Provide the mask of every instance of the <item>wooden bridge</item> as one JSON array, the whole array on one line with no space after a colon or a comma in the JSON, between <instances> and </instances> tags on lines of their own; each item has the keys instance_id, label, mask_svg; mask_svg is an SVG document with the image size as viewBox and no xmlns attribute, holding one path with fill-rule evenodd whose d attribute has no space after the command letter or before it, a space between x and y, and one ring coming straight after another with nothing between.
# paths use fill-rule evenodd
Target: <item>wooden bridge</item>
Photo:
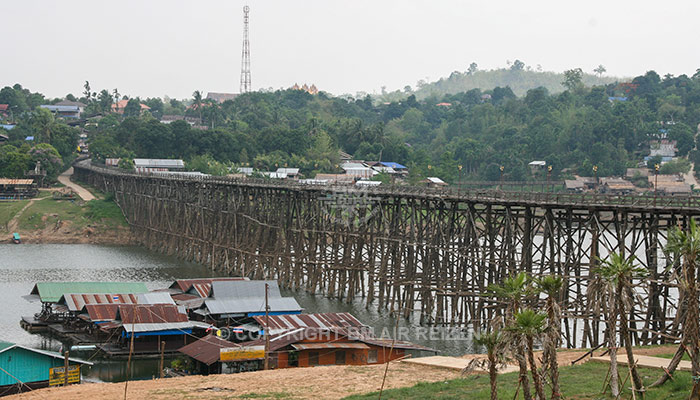
<instances>
[{"instance_id":1,"label":"wooden bridge","mask_svg":"<svg viewBox=\"0 0 700 400\"><path fill-rule=\"evenodd\" d=\"M82 162L75 165L75 177L114 195L139 243L149 248L207 265L222 273L260 278L276 278L284 286L351 301L361 295L368 306L418 316L423 323L471 326L476 329L494 317L503 305L483 295L487 286L521 270L534 275L559 274L567 277L563 305L564 338L568 347L595 346L604 341L603 309L607 306L591 270L612 251L632 255L649 270L649 278L637 284L635 309L630 317L636 344L652 344L674 340L679 334L678 292L670 277L674 270L663 250L669 226L687 226L689 219L700 215L700 197L629 196L465 190L443 190L398 186L367 188L304 185L299 183L249 179L239 180L216 177L177 177L165 175L140 175L101 168Z\"/></svg>"}]
</instances>

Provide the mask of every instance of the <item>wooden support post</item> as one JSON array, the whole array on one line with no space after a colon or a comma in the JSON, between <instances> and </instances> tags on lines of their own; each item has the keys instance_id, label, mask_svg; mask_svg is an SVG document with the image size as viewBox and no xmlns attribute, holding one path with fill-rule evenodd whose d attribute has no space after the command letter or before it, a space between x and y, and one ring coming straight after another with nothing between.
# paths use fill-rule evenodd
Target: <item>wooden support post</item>
<instances>
[{"instance_id":1,"label":"wooden support post","mask_svg":"<svg viewBox=\"0 0 700 400\"><path fill-rule=\"evenodd\" d=\"M69 366L69 352L65 350L64 355L64 386L68 386L69 378L68 370Z\"/></svg>"},{"instance_id":2,"label":"wooden support post","mask_svg":"<svg viewBox=\"0 0 700 400\"><path fill-rule=\"evenodd\" d=\"M166 341L162 341L161 344L160 360L159 371L159 376L161 379L164 378L164 353Z\"/></svg>"}]
</instances>

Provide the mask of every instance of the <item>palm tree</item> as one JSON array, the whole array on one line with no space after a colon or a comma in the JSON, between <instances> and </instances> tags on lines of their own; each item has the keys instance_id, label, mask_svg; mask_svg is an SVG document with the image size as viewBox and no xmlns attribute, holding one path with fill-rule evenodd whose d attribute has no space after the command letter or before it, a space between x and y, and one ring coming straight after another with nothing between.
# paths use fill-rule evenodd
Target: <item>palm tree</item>
<instances>
[{"instance_id":1,"label":"palm tree","mask_svg":"<svg viewBox=\"0 0 700 400\"><path fill-rule=\"evenodd\" d=\"M683 323L682 341L668 368L670 375L675 371L686 349L690 356L692 367L692 376L700 376L700 361L698 343L700 334L698 301L696 275L696 261L700 251L700 230L694 220L690 218L688 231L684 231L678 228L674 229L669 232L666 250L675 255L676 260L682 261L681 275L678 279L682 297L686 299L685 316ZM700 399L700 384L695 379L690 399ZM669 376L665 374L651 386L657 386L664 383Z\"/></svg>"},{"instance_id":2,"label":"palm tree","mask_svg":"<svg viewBox=\"0 0 700 400\"><path fill-rule=\"evenodd\" d=\"M497 400L497 372L498 364L503 363L503 337L498 329L490 332L483 332L477 335L474 340L475 344L485 347L487 352L489 379L490 377L491 393L491 400Z\"/></svg>"},{"instance_id":3,"label":"palm tree","mask_svg":"<svg viewBox=\"0 0 700 400\"><path fill-rule=\"evenodd\" d=\"M520 304L523 298L531 292L531 289L525 272L521 272L517 276L505 278L501 285L489 285L487 289L488 293L499 298L505 299L508 303L506 309L505 322L506 326L513 325L515 318L515 314L520 311ZM509 331L510 335L505 340L510 346L513 354L519 365L519 379L523 389L523 395L525 400L530 400L532 399L527 371L527 364L525 358L525 353L522 341L522 335Z\"/></svg>"},{"instance_id":4,"label":"palm tree","mask_svg":"<svg viewBox=\"0 0 700 400\"><path fill-rule=\"evenodd\" d=\"M606 281L608 282L615 301L612 313L619 317L620 322L619 326L620 336L620 341L624 344L633 384L633 390L638 391L643 391L643 384L635 365L632 349L632 339L629 330L627 318L628 308L631 309L633 300L631 296L632 288L632 280L644 277L648 274L645 269L634 264L634 257L627 258L621 253L612 253L608 259L597 269L597 273ZM615 334L615 323L608 327L612 338ZM613 354L611 350L611 358Z\"/></svg>"},{"instance_id":5,"label":"palm tree","mask_svg":"<svg viewBox=\"0 0 700 400\"><path fill-rule=\"evenodd\" d=\"M561 311L557 301L560 296L563 285L563 280L561 276L555 276L551 275L540 278L537 282L537 286L540 292L547 294L546 307L546 312L548 321L547 330L547 334L544 341L543 364L548 364L550 377L552 385L552 400L557 400L561 398L559 383L559 376L557 356L557 349L559 346L561 333L560 329L561 325L560 320L560 315Z\"/></svg>"},{"instance_id":6,"label":"palm tree","mask_svg":"<svg viewBox=\"0 0 700 400\"><path fill-rule=\"evenodd\" d=\"M201 125L202 121L202 106L203 104L201 91L197 90L193 92L193 95L194 105L197 110L199 114L200 122Z\"/></svg>"},{"instance_id":7,"label":"palm tree","mask_svg":"<svg viewBox=\"0 0 700 400\"><path fill-rule=\"evenodd\" d=\"M526 309L516 314L515 319L515 324L510 329L522 335L526 338L527 346L527 353L536 393L538 398L542 400L545 400L543 383L535 362L534 351L534 339L544 331L545 327L545 320L548 316L543 313L538 313L530 309Z\"/></svg>"}]
</instances>

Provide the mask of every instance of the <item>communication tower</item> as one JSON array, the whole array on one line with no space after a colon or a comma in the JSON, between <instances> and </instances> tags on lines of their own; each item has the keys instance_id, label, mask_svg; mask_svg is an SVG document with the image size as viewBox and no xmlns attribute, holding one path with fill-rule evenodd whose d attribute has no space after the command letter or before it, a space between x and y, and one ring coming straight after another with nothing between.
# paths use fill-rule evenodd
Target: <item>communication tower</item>
<instances>
[{"instance_id":1,"label":"communication tower","mask_svg":"<svg viewBox=\"0 0 700 400\"><path fill-rule=\"evenodd\" d=\"M243 9L244 13L244 34L242 52L241 79L240 77L240 93L245 93L250 92L252 88L251 83L250 58L249 31L249 6L245 5Z\"/></svg>"}]
</instances>

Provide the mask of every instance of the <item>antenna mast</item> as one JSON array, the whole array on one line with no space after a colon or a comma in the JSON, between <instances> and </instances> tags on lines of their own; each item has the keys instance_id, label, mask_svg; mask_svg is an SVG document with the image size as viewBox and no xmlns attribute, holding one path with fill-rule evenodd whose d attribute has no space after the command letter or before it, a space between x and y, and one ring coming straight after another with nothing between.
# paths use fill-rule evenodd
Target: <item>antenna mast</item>
<instances>
[{"instance_id":1,"label":"antenna mast","mask_svg":"<svg viewBox=\"0 0 700 400\"><path fill-rule=\"evenodd\" d=\"M251 91L250 53L249 36L249 6L245 5L243 9L244 13L244 35L242 52L241 76L240 81L240 93L246 93Z\"/></svg>"}]
</instances>

